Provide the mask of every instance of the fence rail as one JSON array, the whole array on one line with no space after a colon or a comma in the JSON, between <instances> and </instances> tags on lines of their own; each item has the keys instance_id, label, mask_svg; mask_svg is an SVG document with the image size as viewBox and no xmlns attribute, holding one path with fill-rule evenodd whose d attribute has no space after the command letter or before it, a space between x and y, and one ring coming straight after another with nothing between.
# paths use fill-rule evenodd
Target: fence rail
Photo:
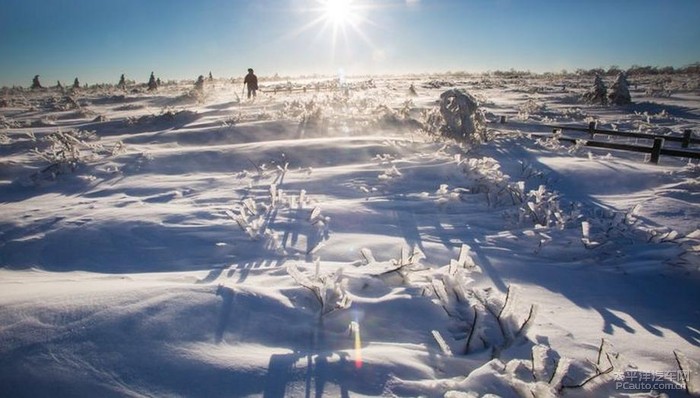
<instances>
[{"instance_id":1,"label":"fence rail","mask_svg":"<svg viewBox=\"0 0 700 398\"><path fill-rule=\"evenodd\" d=\"M700 151L695 151L686 149L692 144L700 144L700 139L693 138L692 130L685 130L682 137L640 133L595 129L595 122L591 122L588 127L566 126L557 126L549 125L545 126L553 129L553 135L545 134L533 134L533 136L555 138L562 142L576 143L582 141L584 146L628 151L651 154L649 162L657 164L661 155L679 157L693 159L700 159ZM596 134L634 138L639 138L653 140L652 146L636 145L612 142L598 141L592 140ZM562 136L557 136L558 133L566 130L588 132L591 139L588 140ZM680 142L682 149L668 148L663 148L665 141L674 142Z\"/></svg>"},{"instance_id":2,"label":"fence rail","mask_svg":"<svg viewBox=\"0 0 700 398\"><path fill-rule=\"evenodd\" d=\"M611 130L598 129L595 127L596 123L594 122L590 122L588 127L566 126L547 125L547 127L555 129L577 131L588 132L591 138L598 134L613 136L618 136L632 138L648 139L653 140L657 138L662 138L666 141L673 142L680 142L682 147L683 148L687 148L692 144L700 144L700 138L694 138L693 135L692 130L688 129L684 130L683 136L672 136L653 134L643 133L627 132Z\"/></svg>"}]
</instances>

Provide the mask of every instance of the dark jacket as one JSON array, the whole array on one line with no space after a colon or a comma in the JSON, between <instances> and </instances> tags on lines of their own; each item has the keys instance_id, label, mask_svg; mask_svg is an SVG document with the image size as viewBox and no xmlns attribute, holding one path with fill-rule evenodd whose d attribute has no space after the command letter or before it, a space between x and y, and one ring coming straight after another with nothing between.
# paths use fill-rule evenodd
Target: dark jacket
<instances>
[{"instance_id":1,"label":"dark jacket","mask_svg":"<svg viewBox=\"0 0 700 398\"><path fill-rule=\"evenodd\" d=\"M258 88L258 80L256 75L251 72L246 75L244 80L244 84L247 84L248 88L249 89L253 90L257 90Z\"/></svg>"}]
</instances>

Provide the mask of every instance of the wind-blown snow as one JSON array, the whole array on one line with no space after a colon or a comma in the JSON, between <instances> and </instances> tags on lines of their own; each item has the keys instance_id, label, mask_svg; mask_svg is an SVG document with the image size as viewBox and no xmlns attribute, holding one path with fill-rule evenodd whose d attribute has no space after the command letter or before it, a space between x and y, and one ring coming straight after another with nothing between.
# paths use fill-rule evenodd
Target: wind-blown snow
<instances>
[{"instance_id":1,"label":"wind-blown snow","mask_svg":"<svg viewBox=\"0 0 700 398\"><path fill-rule=\"evenodd\" d=\"M444 82L426 76L351 83L344 89L265 91L253 102L240 102L229 81L206 82L203 94L192 95L189 82L167 85L154 92L93 88L67 94L4 89L0 141L0 396L481 396L607 396L649 392L648 388L620 389L614 382L626 371L675 375L680 361L692 370L690 380L663 380L695 392L700 351L700 260L700 171L696 161L662 156L661 165L645 164L645 155L565 146L529 134L552 132L544 123L584 126L592 119L604 128L672 134L699 127L700 92L681 89L669 97L649 96L652 78L629 82L634 103L620 107L588 105L581 98L591 83L580 77L523 77L518 79L478 76ZM439 95L451 87L461 88L480 103L480 115L488 122L485 143L460 143L440 135ZM680 397L685 389L656 389Z\"/></svg>"}]
</instances>

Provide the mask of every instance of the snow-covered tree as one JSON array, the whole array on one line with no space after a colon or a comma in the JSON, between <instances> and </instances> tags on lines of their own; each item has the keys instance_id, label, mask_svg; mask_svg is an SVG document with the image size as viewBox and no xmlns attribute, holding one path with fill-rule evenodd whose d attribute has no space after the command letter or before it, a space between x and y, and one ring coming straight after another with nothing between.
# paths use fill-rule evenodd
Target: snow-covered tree
<instances>
[{"instance_id":1,"label":"snow-covered tree","mask_svg":"<svg viewBox=\"0 0 700 398\"><path fill-rule=\"evenodd\" d=\"M195 86L194 88L196 91L203 92L204 88L204 84L205 80L203 75L199 75L199 76L196 82L195 81Z\"/></svg>"},{"instance_id":2,"label":"snow-covered tree","mask_svg":"<svg viewBox=\"0 0 700 398\"><path fill-rule=\"evenodd\" d=\"M209 81L213 81L214 79L211 71L210 70L209 75L208 77Z\"/></svg>"},{"instance_id":3,"label":"snow-covered tree","mask_svg":"<svg viewBox=\"0 0 700 398\"><path fill-rule=\"evenodd\" d=\"M39 75L35 75L32 81L31 89L38 89L42 88L42 87L39 80Z\"/></svg>"},{"instance_id":4,"label":"snow-covered tree","mask_svg":"<svg viewBox=\"0 0 700 398\"><path fill-rule=\"evenodd\" d=\"M154 72L151 72L148 83L148 90L150 91L155 90L158 88L158 84L154 75Z\"/></svg>"},{"instance_id":5,"label":"snow-covered tree","mask_svg":"<svg viewBox=\"0 0 700 398\"><path fill-rule=\"evenodd\" d=\"M598 73L595 78L594 85L588 92L584 94L584 99L587 103L594 104L607 105L607 88L603 80Z\"/></svg>"},{"instance_id":6,"label":"snow-covered tree","mask_svg":"<svg viewBox=\"0 0 700 398\"><path fill-rule=\"evenodd\" d=\"M122 73L119 81L117 85L118 88L124 90L122 89L126 89L126 84L125 75L123 74Z\"/></svg>"},{"instance_id":7,"label":"snow-covered tree","mask_svg":"<svg viewBox=\"0 0 700 398\"><path fill-rule=\"evenodd\" d=\"M72 87L73 89L77 89L80 88L80 84L78 79L77 76L74 80L73 86Z\"/></svg>"},{"instance_id":8,"label":"snow-covered tree","mask_svg":"<svg viewBox=\"0 0 700 398\"><path fill-rule=\"evenodd\" d=\"M629 83L626 78L626 76L623 72L619 73L615 82L611 87L611 91L608 97L610 103L616 105L625 105L631 103L631 96L629 90Z\"/></svg>"}]
</instances>

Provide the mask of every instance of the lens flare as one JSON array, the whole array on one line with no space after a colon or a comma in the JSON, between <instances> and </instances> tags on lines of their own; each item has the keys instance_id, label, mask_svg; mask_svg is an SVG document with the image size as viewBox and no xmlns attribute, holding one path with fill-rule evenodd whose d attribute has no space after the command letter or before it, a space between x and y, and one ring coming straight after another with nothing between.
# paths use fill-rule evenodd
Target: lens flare
<instances>
[{"instance_id":1,"label":"lens flare","mask_svg":"<svg viewBox=\"0 0 700 398\"><path fill-rule=\"evenodd\" d=\"M354 336L354 340L355 356L354 360L356 369L360 369L363 365L361 340L359 323L353 320L350 324L350 328L351 332Z\"/></svg>"}]
</instances>

